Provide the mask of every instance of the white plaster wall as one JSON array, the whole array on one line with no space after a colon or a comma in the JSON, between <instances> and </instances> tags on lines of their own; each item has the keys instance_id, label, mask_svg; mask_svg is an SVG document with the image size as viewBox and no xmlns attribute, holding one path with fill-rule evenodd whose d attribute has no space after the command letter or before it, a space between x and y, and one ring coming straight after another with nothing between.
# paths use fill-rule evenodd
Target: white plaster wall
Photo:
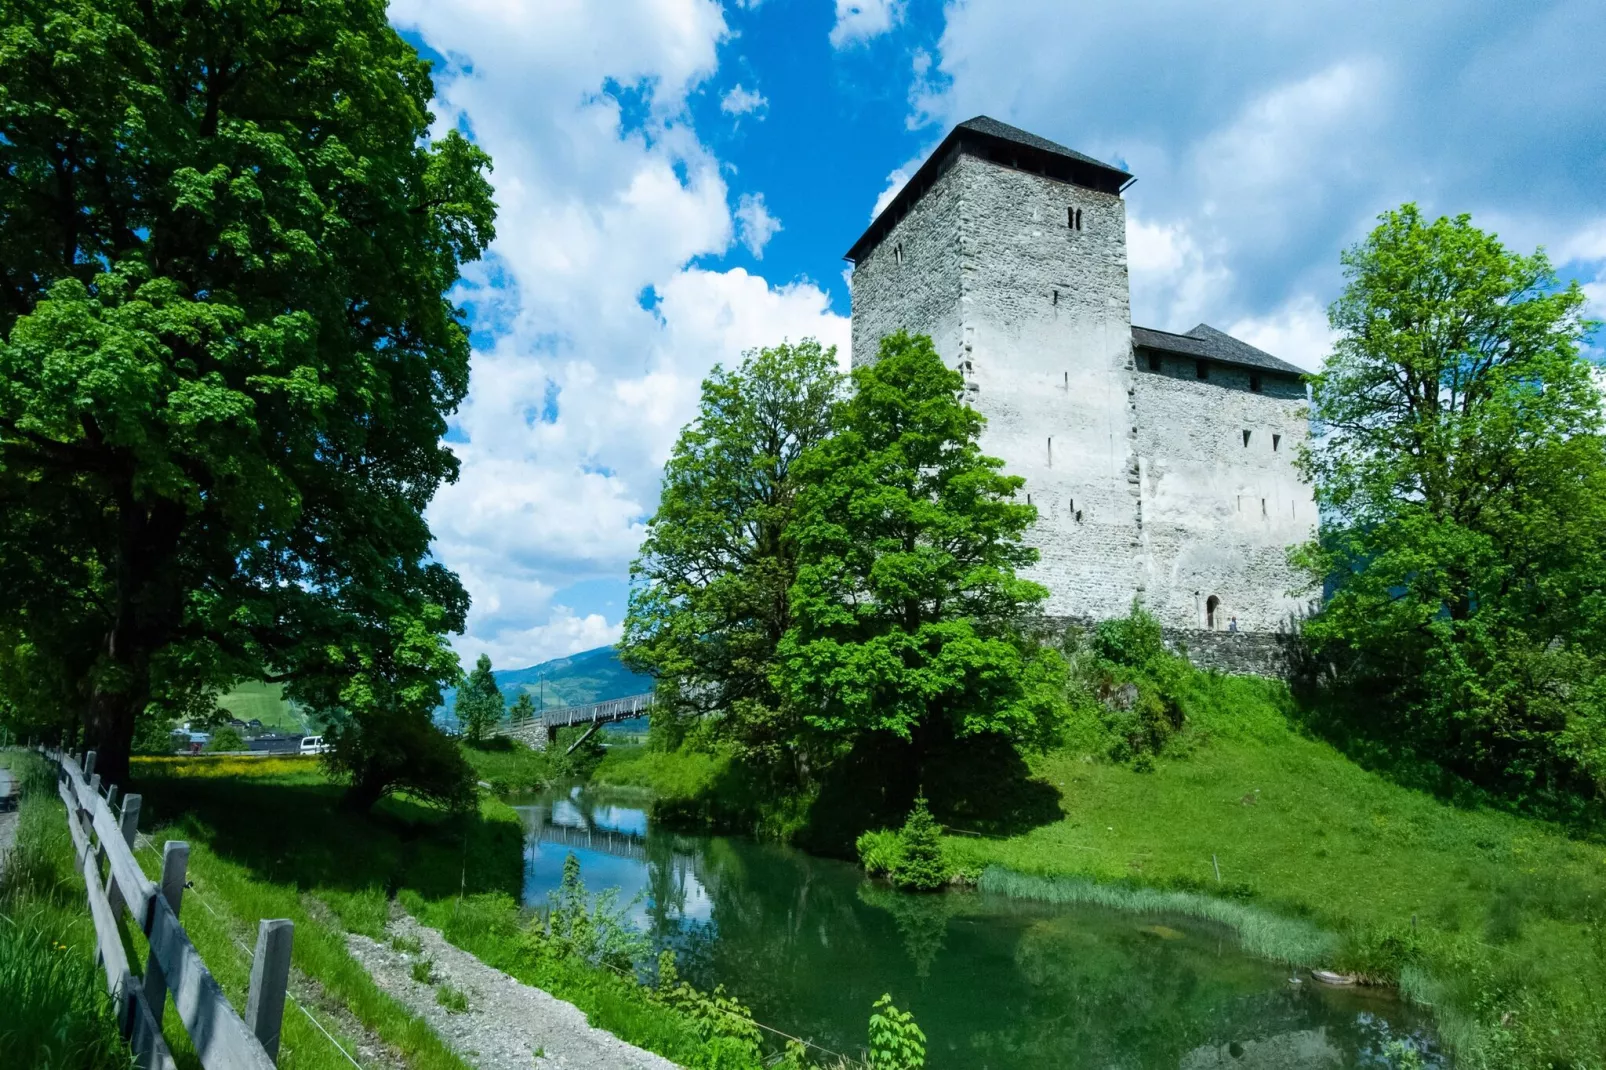
<instances>
[{"instance_id":1,"label":"white plaster wall","mask_svg":"<svg viewBox=\"0 0 1606 1070\"><path fill-rule=\"evenodd\" d=\"M1030 536L1042 558L1027 575L1052 591L1045 611L1054 615L1105 617L1125 613L1139 589L1138 471L1136 466L1124 204L1120 198L966 155L954 169L961 188L962 327L972 403L989 419L982 448L1004 459L1009 472L1022 476L1040 517ZM1067 209L1082 212L1080 230L1068 226Z\"/></svg>"},{"instance_id":2,"label":"white plaster wall","mask_svg":"<svg viewBox=\"0 0 1606 1070\"><path fill-rule=\"evenodd\" d=\"M1265 375L1263 393L1250 392L1247 371L1213 364L1210 382L1196 380L1193 361L1171 358L1159 374L1133 365L1123 202L1120 198L962 154L853 272L853 364L872 361L881 336L899 329L930 335L945 361L965 374L967 400L989 419L982 446L1023 479L1040 518L1029 536L1042 558L1028 574L1052 592L1045 611L1054 616L1097 618L1123 615L1136 597L1173 628L1203 628L1205 599L1213 593L1223 600L1218 625L1235 614L1243 631L1272 631L1304 611L1308 598L1286 561L1286 546L1308 538L1317 517L1311 494L1291 467L1295 451L1306 435L1304 388L1295 379ZM1066 208L1082 210L1081 230L1067 226Z\"/></svg>"},{"instance_id":3,"label":"white plaster wall","mask_svg":"<svg viewBox=\"0 0 1606 1070\"><path fill-rule=\"evenodd\" d=\"M1221 599L1215 626L1223 629L1234 615L1243 631L1276 631L1306 613L1312 595L1306 580L1288 565L1287 547L1311 538L1318 515L1310 487L1299 478L1292 461L1309 428L1304 389L1296 378L1261 373L1262 393L1250 391L1249 370L1212 364L1208 381L1198 381L1194 360L1165 356L1160 372L1149 371L1145 353L1137 363L1138 449L1142 478L1141 527L1147 583L1146 604L1167 626L1205 628L1207 599L1213 595Z\"/></svg>"}]
</instances>

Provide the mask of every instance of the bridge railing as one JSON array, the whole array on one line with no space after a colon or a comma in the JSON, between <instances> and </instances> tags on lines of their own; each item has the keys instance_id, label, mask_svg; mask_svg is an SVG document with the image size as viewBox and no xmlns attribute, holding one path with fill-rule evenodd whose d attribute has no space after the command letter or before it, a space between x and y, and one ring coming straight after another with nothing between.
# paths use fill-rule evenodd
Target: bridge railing
<instances>
[{"instance_id":1,"label":"bridge railing","mask_svg":"<svg viewBox=\"0 0 1606 1070\"><path fill-rule=\"evenodd\" d=\"M531 718L516 718L505 723L509 728L541 723L550 728L565 727L580 724L604 723L636 717L650 710L654 703L654 692L645 693L581 705L558 707L545 710Z\"/></svg>"}]
</instances>

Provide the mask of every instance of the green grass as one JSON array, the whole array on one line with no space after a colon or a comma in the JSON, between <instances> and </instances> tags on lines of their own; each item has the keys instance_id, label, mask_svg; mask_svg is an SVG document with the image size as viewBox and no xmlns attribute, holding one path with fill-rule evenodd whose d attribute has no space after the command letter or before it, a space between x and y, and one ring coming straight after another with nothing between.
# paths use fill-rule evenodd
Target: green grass
<instances>
[{"instance_id":1,"label":"green grass","mask_svg":"<svg viewBox=\"0 0 1606 1070\"><path fill-rule=\"evenodd\" d=\"M0 878L0 1049L5 1065L44 1070L95 1070L129 1066L129 1053L117 1034L113 1008L106 994L104 972L95 965L95 933L88 912L85 886L77 871L65 812L44 762L31 754L0 754L0 764L11 766L23 790L15 844Z\"/></svg>"},{"instance_id":2,"label":"green grass","mask_svg":"<svg viewBox=\"0 0 1606 1070\"><path fill-rule=\"evenodd\" d=\"M620 787L635 787L650 790L659 800L694 800L706 796L729 765L728 760L715 755L687 750L669 752L649 749L644 746L618 746L610 748L589 779L592 784Z\"/></svg>"},{"instance_id":3,"label":"green grass","mask_svg":"<svg viewBox=\"0 0 1606 1070\"><path fill-rule=\"evenodd\" d=\"M150 842L137 855L149 875L159 873L161 842L179 838L191 843L189 873L194 887L185 893L183 918L187 931L232 1002L243 1008L258 921L281 916L295 921L292 993L348 1051L380 1043L413 1070L466 1070L466 1066L423 1021L383 992L345 947L348 929L380 937L388 915L387 891L412 883L437 897L517 879L521 836L515 814L493 801L482 814L454 820L407 800L388 801L371 818L339 811L340 788L328 782L317 763L296 759L136 759L134 770ZM286 1006L280 1067L298 1070L349 1070L350 1062L292 1002ZM166 1030L171 1041L181 1032L169 1007Z\"/></svg>"},{"instance_id":4,"label":"green grass","mask_svg":"<svg viewBox=\"0 0 1606 1070\"><path fill-rule=\"evenodd\" d=\"M1149 773L1107 760L1084 718L1075 734L1081 744L1040 758L1032 765L1037 778L1059 791L1064 818L1009 838L950 835L945 844L957 865L985 873L983 885L1038 898L1090 899L1142 910L1175 910L1222 920L1238 930L1251 950L1303 965L1324 965L1401 983L1407 994L1434 1005L1444 1032L1466 1066L1606 1066L1606 937L1600 919L1606 904L1606 848L1540 821L1490 809L1458 808L1364 770L1329 745L1299 733L1287 689L1269 681L1194 674L1181 692L1189 726Z\"/></svg>"},{"instance_id":5,"label":"green grass","mask_svg":"<svg viewBox=\"0 0 1606 1070\"><path fill-rule=\"evenodd\" d=\"M303 718L294 705L283 697L283 684L246 681L239 684L232 690L216 699L218 706L231 712L235 717L245 721L260 720L266 729L292 734L305 732L307 727Z\"/></svg>"},{"instance_id":6,"label":"green grass","mask_svg":"<svg viewBox=\"0 0 1606 1070\"><path fill-rule=\"evenodd\" d=\"M153 844L139 854L148 873L159 870L159 843L168 838L190 841L193 890L185 893L184 924L231 999L242 1005L250 963L235 941L252 944L259 919L284 916L296 921L293 966L316 983L301 990L320 1019L350 1051L356 1038L338 1024L347 1014L375 1041L401 1055L411 1070L462 1070L463 1065L422 1022L377 989L368 974L345 950L347 930L382 939L387 919L398 904L484 960L579 1006L593 1024L690 1067L749 1068L699 1033L699 1023L680 1011L653 1001L636 981L571 956L530 956L519 937L525 918L515 897L523 883L523 829L515 812L500 801L482 798L479 813L457 818L404 798L385 801L369 816L339 810L340 789L326 780L318 763L295 759L215 759L143 758L133 766ZM284 1068L321 1070L350 1065L328 1041L315 1037L301 1012L286 1008ZM456 1010L457 997L447 993L442 1005Z\"/></svg>"},{"instance_id":7,"label":"green grass","mask_svg":"<svg viewBox=\"0 0 1606 1070\"><path fill-rule=\"evenodd\" d=\"M510 739L497 738L480 745L464 744L461 749L464 756L474 768L477 778L492 785L492 789L499 794L533 793L544 789L555 778L552 764L545 752Z\"/></svg>"}]
</instances>

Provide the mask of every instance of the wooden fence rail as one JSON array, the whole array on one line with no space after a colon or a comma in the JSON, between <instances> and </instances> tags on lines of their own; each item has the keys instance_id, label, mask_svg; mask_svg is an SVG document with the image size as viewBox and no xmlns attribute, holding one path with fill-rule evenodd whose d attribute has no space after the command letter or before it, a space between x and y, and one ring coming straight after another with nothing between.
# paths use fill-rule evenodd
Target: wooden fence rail
<instances>
[{"instance_id":1,"label":"wooden fence rail","mask_svg":"<svg viewBox=\"0 0 1606 1070\"><path fill-rule=\"evenodd\" d=\"M88 893L89 908L95 927L97 957L104 970L122 1033L129 1042L139 1070L177 1070L159 1025L169 995L204 1070L272 1070L276 1063L290 959L292 923L285 919L262 920L247 1005L250 1024L232 1007L178 920L189 849L181 840L165 843L160 884L147 880L133 854L141 802L139 794L126 794L115 814L116 785L102 793L93 750L80 758L41 747L40 751L58 767L58 791L67 808L69 826ZM125 911L149 941L149 957L141 977L133 974L117 922Z\"/></svg>"}]
</instances>

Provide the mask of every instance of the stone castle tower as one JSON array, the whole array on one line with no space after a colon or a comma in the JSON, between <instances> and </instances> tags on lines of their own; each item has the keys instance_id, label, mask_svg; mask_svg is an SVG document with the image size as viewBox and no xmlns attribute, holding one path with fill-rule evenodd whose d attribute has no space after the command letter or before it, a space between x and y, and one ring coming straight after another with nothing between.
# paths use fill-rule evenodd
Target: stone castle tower
<instances>
[{"instance_id":1,"label":"stone castle tower","mask_svg":"<svg viewBox=\"0 0 1606 1070\"><path fill-rule=\"evenodd\" d=\"M1137 598L1170 628L1225 630L1234 619L1243 632L1280 631L1305 611L1311 597L1286 561L1286 547L1309 538L1318 517L1312 495L1291 464L1307 433L1306 396L1298 368L1208 326L1179 335L1131 325L1123 189L1134 179L1126 172L992 119L979 117L958 125L851 248L853 363L873 361L881 336L902 329L931 336L939 352L966 380L966 400L989 419L982 446L1027 481L1024 490L1040 513L1032 536L1042 555L1032 577L1051 589L1050 615L1094 619L1123 615Z\"/></svg>"}]
</instances>

